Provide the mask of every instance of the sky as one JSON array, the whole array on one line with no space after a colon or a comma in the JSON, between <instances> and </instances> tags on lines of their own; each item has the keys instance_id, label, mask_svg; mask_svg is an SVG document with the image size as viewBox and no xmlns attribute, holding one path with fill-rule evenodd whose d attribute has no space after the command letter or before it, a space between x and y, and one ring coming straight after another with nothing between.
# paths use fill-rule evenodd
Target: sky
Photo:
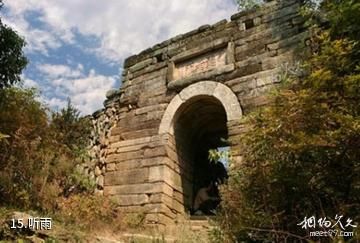
<instances>
[{"instance_id":1,"label":"sky","mask_svg":"<svg viewBox=\"0 0 360 243\"><path fill-rule=\"evenodd\" d=\"M106 91L114 88L118 89L121 85L120 76L124 59L129 56L138 53L142 50L182 33L190 31L204 24L212 24L224 19L229 19L237 10L234 0L86 0L4 0L4 7L0 13L2 21L18 32L26 40L25 55L29 58L29 63L22 75L24 87L36 87L40 92L40 98L54 110L58 110L65 106L69 97L83 115L90 114L103 107Z\"/></svg>"}]
</instances>

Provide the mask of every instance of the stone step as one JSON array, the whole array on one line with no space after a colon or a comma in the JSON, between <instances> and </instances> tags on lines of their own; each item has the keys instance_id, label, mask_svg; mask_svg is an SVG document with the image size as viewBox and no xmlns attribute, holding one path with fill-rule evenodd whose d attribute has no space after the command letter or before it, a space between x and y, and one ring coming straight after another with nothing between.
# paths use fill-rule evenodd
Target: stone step
<instances>
[{"instance_id":1,"label":"stone step","mask_svg":"<svg viewBox=\"0 0 360 243\"><path fill-rule=\"evenodd\" d=\"M210 228L202 226L191 226L191 230L194 231L198 231L196 232L202 231L206 232L210 230Z\"/></svg>"},{"instance_id":2,"label":"stone step","mask_svg":"<svg viewBox=\"0 0 360 243\"><path fill-rule=\"evenodd\" d=\"M189 222L192 227L200 227L209 228L210 226L209 222L206 220L195 220L197 221L192 220L190 221Z\"/></svg>"}]
</instances>

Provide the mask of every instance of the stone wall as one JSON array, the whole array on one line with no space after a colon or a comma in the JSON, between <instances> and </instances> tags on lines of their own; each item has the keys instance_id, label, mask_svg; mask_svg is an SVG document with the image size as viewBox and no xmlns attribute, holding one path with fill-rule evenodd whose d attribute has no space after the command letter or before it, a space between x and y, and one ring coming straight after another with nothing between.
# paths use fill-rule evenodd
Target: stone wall
<instances>
[{"instance_id":1,"label":"stone wall","mask_svg":"<svg viewBox=\"0 0 360 243\"><path fill-rule=\"evenodd\" d=\"M196 178L193 174L195 157L201 155L196 151L203 146L210 148L215 142L211 138L227 135L235 160L241 160L241 153L237 136L242 132L241 117L267 103L266 92L279 82L278 74L282 66L293 62L296 47L306 39L306 30L303 26L303 20L299 14L300 2L295 0L271 1L260 9L237 13L231 17L231 21L223 20L213 25L206 25L187 33L175 37L154 46L126 59L122 76L123 83L120 91L112 91L108 93L104 109L94 114L93 121L95 129L93 134L91 154L94 172L98 185L97 192L112 197L125 212L146 212L147 223L169 224L186 213L193 196L193 182Z\"/></svg>"},{"instance_id":2,"label":"stone wall","mask_svg":"<svg viewBox=\"0 0 360 243\"><path fill-rule=\"evenodd\" d=\"M107 99L104 103L105 108L100 110L96 112L90 117L92 124L92 130L90 139L89 150L89 155L90 159L86 163L78 165L78 170L82 173L90 178L95 180L96 184L95 193L102 195L104 187L104 177L106 170L106 159L108 148L110 144L111 140L110 132L113 127L115 127L119 119L120 95L120 91L114 90L109 90L106 95Z\"/></svg>"}]
</instances>

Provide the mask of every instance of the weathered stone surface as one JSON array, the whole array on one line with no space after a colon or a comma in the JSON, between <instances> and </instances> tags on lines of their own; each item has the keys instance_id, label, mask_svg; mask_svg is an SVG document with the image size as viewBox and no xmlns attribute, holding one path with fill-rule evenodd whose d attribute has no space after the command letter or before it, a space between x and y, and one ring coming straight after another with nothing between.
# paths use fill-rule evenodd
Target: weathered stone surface
<instances>
[{"instance_id":1,"label":"weathered stone surface","mask_svg":"<svg viewBox=\"0 0 360 243\"><path fill-rule=\"evenodd\" d=\"M163 181L170 185L174 184L172 183L173 173L171 169L166 166L162 165L158 166L150 167L149 170L149 181L152 182Z\"/></svg>"},{"instance_id":2,"label":"weathered stone surface","mask_svg":"<svg viewBox=\"0 0 360 243\"><path fill-rule=\"evenodd\" d=\"M192 61L184 61L175 65L175 67L173 77L175 79L180 79L210 70L214 69L218 67L223 66L226 64L226 58L227 54L225 48L223 48L218 50L210 52L211 53L204 54L192 59L189 59Z\"/></svg>"},{"instance_id":3,"label":"weathered stone surface","mask_svg":"<svg viewBox=\"0 0 360 243\"><path fill-rule=\"evenodd\" d=\"M141 166L144 167L148 167L162 165L166 165L170 168L172 168L176 166L175 162L170 159L166 156L160 156L162 157L157 157L149 158L141 160Z\"/></svg>"},{"instance_id":4,"label":"weathered stone surface","mask_svg":"<svg viewBox=\"0 0 360 243\"><path fill-rule=\"evenodd\" d=\"M149 158L155 157L164 156L167 154L166 148L163 146L159 147L151 148L146 148L144 151L144 157Z\"/></svg>"},{"instance_id":5,"label":"weathered stone surface","mask_svg":"<svg viewBox=\"0 0 360 243\"><path fill-rule=\"evenodd\" d=\"M281 56L271 57L264 59L262 63L262 69L264 70L273 69L278 67L286 63L288 64L293 63L294 59L293 53L292 50L282 54Z\"/></svg>"},{"instance_id":6,"label":"weathered stone surface","mask_svg":"<svg viewBox=\"0 0 360 243\"><path fill-rule=\"evenodd\" d=\"M121 141L111 144L112 148L116 148L128 146L140 144L143 144L148 143L152 141L153 137L141 137L143 138L131 139L123 141Z\"/></svg>"},{"instance_id":7,"label":"weathered stone surface","mask_svg":"<svg viewBox=\"0 0 360 243\"><path fill-rule=\"evenodd\" d=\"M142 168L140 169L136 169L132 170L122 171L107 172L105 175L105 179L104 184L105 186L112 185L119 185L130 184L143 183L148 181L149 173L149 169L147 168Z\"/></svg>"},{"instance_id":8,"label":"weathered stone surface","mask_svg":"<svg viewBox=\"0 0 360 243\"><path fill-rule=\"evenodd\" d=\"M144 68L151 64L154 61L150 58L148 59L147 59L143 61L137 63L129 68L130 73L131 72L134 72Z\"/></svg>"},{"instance_id":9,"label":"weathered stone surface","mask_svg":"<svg viewBox=\"0 0 360 243\"><path fill-rule=\"evenodd\" d=\"M116 170L119 171L124 171L136 169L141 167L141 163L142 159L138 159L134 160L130 160L122 161L118 163L116 163Z\"/></svg>"},{"instance_id":10,"label":"weathered stone surface","mask_svg":"<svg viewBox=\"0 0 360 243\"><path fill-rule=\"evenodd\" d=\"M168 132L172 123L173 119L173 115L177 110L183 103L184 102L179 95L176 95L172 100L172 102L168 105L164 114L162 120L160 124L159 130L159 134L162 134Z\"/></svg>"},{"instance_id":11,"label":"weathered stone surface","mask_svg":"<svg viewBox=\"0 0 360 243\"><path fill-rule=\"evenodd\" d=\"M115 203L116 203L120 206L126 206L139 205L143 205L149 202L149 196L145 194L137 194L133 195L115 195L111 197Z\"/></svg>"},{"instance_id":12,"label":"weathered stone surface","mask_svg":"<svg viewBox=\"0 0 360 243\"><path fill-rule=\"evenodd\" d=\"M164 204L169 206L171 207L173 203L173 199L167 195L163 193L154 193L156 194L151 194L150 199L149 197L149 202L152 203L164 203Z\"/></svg>"},{"instance_id":13,"label":"weathered stone surface","mask_svg":"<svg viewBox=\"0 0 360 243\"><path fill-rule=\"evenodd\" d=\"M106 163L116 162L120 162L120 161L136 159L144 157L143 156L144 151L133 151L129 152L126 152L118 154L112 154L106 157Z\"/></svg>"},{"instance_id":14,"label":"weathered stone surface","mask_svg":"<svg viewBox=\"0 0 360 243\"><path fill-rule=\"evenodd\" d=\"M172 90L173 89L177 90L181 88L183 88L189 85L198 81L205 80L213 79L222 74L227 73L234 71L234 64L229 64L225 65L222 65L222 66L215 69L212 69L208 71L197 73L187 77L172 81L168 83L168 89Z\"/></svg>"},{"instance_id":15,"label":"weathered stone surface","mask_svg":"<svg viewBox=\"0 0 360 243\"><path fill-rule=\"evenodd\" d=\"M172 197L173 190L170 186L165 183L161 182L156 182L158 183L145 183L133 184L125 185L109 186L105 186L104 189L104 194L107 195L113 195L132 194L139 194L143 193L147 194L152 193L164 193L171 197Z\"/></svg>"},{"instance_id":16,"label":"weathered stone surface","mask_svg":"<svg viewBox=\"0 0 360 243\"><path fill-rule=\"evenodd\" d=\"M150 214L156 213L160 213L165 215L173 219L177 216L176 215L166 204L162 203L150 203L152 204L147 204L145 207L146 212Z\"/></svg>"},{"instance_id":17,"label":"weathered stone surface","mask_svg":"<svg viewBox=\"0 0 360 243\"><path fill-rule=\"evenodd\" d=\"M111 154L119 154L127 152L143 150L149 148L154 148L156 147L163 146L163 142L159 140L155 140L152 142L141 144L130 145L128 146L118 147L110 148L108 152L109 156Z\"/></svg>"},{"instance_id":18,"label":"weathered stone surface","mask_svg":"<svg viewBox=\"0 0 360 243\"><path fill-rule=\"evenodd\" d=\"M168 216L161 213L153 213L151 214L147 214L145 219L148 224L158 224L169 225L173 223L174 221L174 219L169 217Z\"/></svg>"},{"instance_id":19,"label":"weathered stone surface","mask_svg":"<svg viewBox=\"0 0 360 243\"><path fill-rule=\"evenodd\" d=\"M104 184L104 176L103 175L99 175L97 178L97 184L99 188L100 186L103 190Z\"/></svg>"},{"instance_id":20,"label":"weathered stone surface","mask_svg":"<svg viewBox=\"0 0 360 243\"><path fill-rule=\"evenodd\" d=\"M148 106L136 109L135 114L136 115L140 115L146 113L148 113L156 111L162 111L166 109L167 105L168 104L160 104L156 105Z\"/></svg>"},{"instance_id":21,"label":"weathered stone surface","mask_svg":"<svg viewBox=\"0 0 360 243\"><path fill-rule=\"evenodd\" d=\"M140 124L138 126L138 130L134 131L122 132L121 134L121 138L126 140L129 139L140 138L144 136L153 136L157 134L157 128L160 121L157 121L153 123L152 124L150 120L148 123L150 128L142 128L147 126L146 123ZM154 126L153 127L153 128L150 127ZM155 125L150 125L153 124Z\"/></svg>"},{"instance_id":22,"label":"weathered stone surface","mask_svg":"<svg viewBox=\"0 0 360 243\"><path fill-rule=\"evenodd\" d=\"M308 34L304 32L303 32L285 39L280 40L277 42L270 44L267 45L267 48L270 50L275 50L286 47L292 46L293 44L300 43L306 38L308 37Z\"/></svg>"},{"instance_id":23,"label":"weathered stone surface","mask_svg":"<svg viewBox=\"0 0 360 243\"><path fill-rule=\"evenodd\" d=\"M185 208L183 203L180 203L184 201L184 199L179 200L173 199L172 206L173 209L177 211L177 212L182 214L185 213Z\"/></svg>"},{"instance_id":24,"label":"weathered stone surface","mask_svg":"<svg viewBox=\"0 0 360 243\"><path fill-rule=\"evenodd\" d=\"M206 95L210 95L209 96L213 94L216 87L217 87L217 83L215 82L201 82L197 84L199 85L193 85L181 91L179 95L182 100L185 101L200 94Z\"/></svg>"},{"instance_id":25,"label":"weathered stone surface","mask_svg":"<svg viewBox=\"0 0 360 243\"><path fill-rule=\"evenodd\" d=\"M245 129L240 118L260 106L266 105L269 101L267 93L279 83L279 72L293 63L295 48L308 36L303 25L304 20L299 14L299 0L267 1L263 7L239 13L231 17L231 21L223 20L211 26L206 25L158 44L126 59L122 76L123 83L121 89L108 92L107 99L104 103L105 108L93 114L92 119L93 130L91 136L89 155L91 159L83 165L79 166L78 170L97 182L96 194L111 196L125 212L146 212L148 223L169 224L178 216L184 214L192 205L196 187L194 178L196 146L206 146L201 142L209 137L227 134L232 153L237 163L241 163L242 154L240 137Z\"/></svg>"}]
</instances>

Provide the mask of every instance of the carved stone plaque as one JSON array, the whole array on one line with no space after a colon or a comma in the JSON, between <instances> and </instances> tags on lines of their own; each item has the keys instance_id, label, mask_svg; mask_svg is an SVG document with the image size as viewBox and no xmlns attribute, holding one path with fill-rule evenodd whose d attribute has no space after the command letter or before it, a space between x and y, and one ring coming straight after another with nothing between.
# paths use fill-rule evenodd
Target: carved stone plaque
<instances>
[{"instance_id":1,"label":"carved stone plaque","mask_svg":"<svg viewBox=\"0 0 360 243\"><path fill-rule=\"evenodd\" d=\"M203 54L176 64L175 63L175 67L173 77L175 80L185 78L197 74L206 72L222 66L226 65L226 48L222 48L208 53Z\"/></svg>"}]
</instances>

